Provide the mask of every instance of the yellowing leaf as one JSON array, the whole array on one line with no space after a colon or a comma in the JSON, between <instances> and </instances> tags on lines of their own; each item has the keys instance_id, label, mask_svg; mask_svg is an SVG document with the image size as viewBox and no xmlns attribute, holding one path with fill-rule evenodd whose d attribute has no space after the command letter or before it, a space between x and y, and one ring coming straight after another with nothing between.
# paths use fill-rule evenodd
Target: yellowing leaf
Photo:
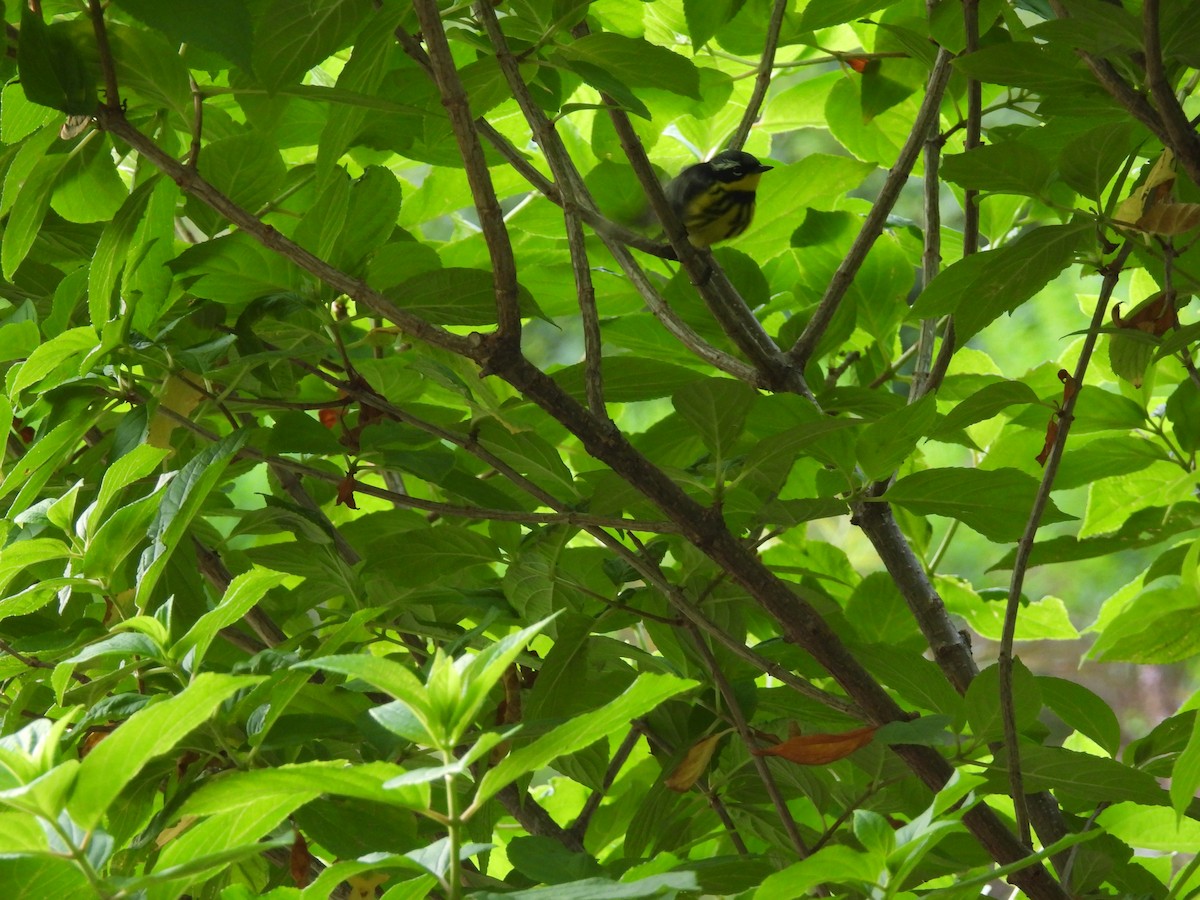
<instances>
[{"instance_id":1,"label":"yellowing leaf","mask_svg":"<svg viewBox=\"0 0 1200 900\"><path fill-rule=\"evenodd\" d=\"M728 732L724 731L701 740L691 746L683 759L672 772L665 781L665 785L672 790L682 793L690 790L709 764L718 742Z\"/></svg>"}]
</instances>

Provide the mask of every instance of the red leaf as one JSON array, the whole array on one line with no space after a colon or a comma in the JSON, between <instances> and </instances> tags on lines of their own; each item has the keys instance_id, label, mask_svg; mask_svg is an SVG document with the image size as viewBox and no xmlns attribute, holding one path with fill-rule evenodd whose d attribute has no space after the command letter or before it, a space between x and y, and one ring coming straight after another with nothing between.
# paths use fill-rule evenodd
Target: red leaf
<instances>
[{"instance_id":1,"label":"red leaf","mask_svg":"<svg viewBox=\"0 0 1200 900\"><path fill-rule=\"evenodd\" d=\"M837 734L814 734L806 736L793 737L771 747L751 750L756 756L779 756L802 765L823 765L842 759L870 743L876 730L876 726L867 726Z\"/></svg>"},{"instance_id":2,"label":"red leaf","mask_svg":"<svg viewBox=\"0 0 1200 900\"><path fill-rule=\"evenodd\" d=\"M861 74L865 71L869 64L870 60L859 57L845 57L843 61L852 69L857 73Z\"/></svg>"},{"instance_id":3,"label":"red leaf","mask_svg":"<svg viewBox=\"0 0 1200 900\"><path fill-rule=\"evenodd\" d=\"M1058 434L1059 427L1057 415L1051 417L1048 422L1044 444L1042 451L1038 454L1036 458L1039 464L1044 467Z\"/></svg>"}]
</instances>

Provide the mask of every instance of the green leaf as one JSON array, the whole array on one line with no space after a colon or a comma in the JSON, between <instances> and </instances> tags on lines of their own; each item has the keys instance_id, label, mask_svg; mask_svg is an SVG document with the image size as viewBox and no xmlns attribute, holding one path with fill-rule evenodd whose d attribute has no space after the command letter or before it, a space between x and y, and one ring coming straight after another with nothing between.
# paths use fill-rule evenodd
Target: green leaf
<instances>
[{"instance_id":1,"label":"green leaf","mask_svg":"<svg viewBox=\"0 0 1200 900\"><path fill-rule=\"evenodd\" d=\"M690 60L663 47L651 43L643 38L633 38L610 32L589 34L557 48L557 54L569 64L582 63L605 72L620 82L633 87L653 87L700 100L698 71Z\"/></svg>"},{"instance_id":2,"label":"green leaf","mask_svg":"<svg viewBox=\"0 0 1200 900\"><path fill-rule=\"evenodd\" d=\"M37 325L32 319L6 323L0 327L0 361L6 362L25 358L35 351L40 343L40 333Z\"/></svg>"},{"instance_id":3,"label":"green leaf","mask_svg":"<svg viewBox=\"0 0 1200 900\"><path fill-rule=\"evenodd\" d=\"M999 680L999 665L993 664L979 673L971 682L965 696L965 712L973 734L979 741L995 741L1003 738L1004 729L1000 703ZM1020 659L1014 659L1012 691L1014 712L1018 731L1022 731L1035 722L1042 707L1042 698L1036 679Z\"/></svg>"},{"instance_id":4,"label":"green leaf","mask_svg":"<svg viewBox=\"0 0 1200 900\"><path fill-rule=\"evenodd\" d=\"M495 283L492 273L480 269L464 268L446 268L424 272L384 291L387 297L400 308L435 324L444 325L481 325L494 324L497 320ZM544 318L544 314L525 288L518 286L518 302L522 316Z\"/></svg>"},{"instance_id":5,"label":"green leaf","mask_svg":"<svg viewBox=\"0 0 1200 900\"><path fill-rule=\"evenodd\" d=\"M151 545L142 553L138 567L138 583L135 600L137 607L143 610L147 608L155 587L169 560L208 496L220 480L228 463L247 441L248 432L239 431L204 449L189 461L177 474L165 491L159 511L150 528Z\"/></svg>"},{"instance_id":6,"label":"green leaf","mask_svg":"<svg viewBox=\"0 0 1200 900\"><path fill-rule=\"evenodd\" d=\"M14 378L11 370L8 382L8 394L14 398L28 388L38 384L47 376L75 358L91 351L97 346L97 332L89 327L84 326L64 331L37 347L21 365Z\"/></svg>"},{"instance_id":7,"label":"green leaf","mask_svg":"<svg viewBox=\"0 0 1200 900\"><path fill-rule=\"evenodd\" d=\"M811 31L849 22L862 17L869 13L891 6L897 0L811 0L804 8L799 27L803 31Z\"/></svg>"},{"instance_id":8,"label":"green leaf","mask_svg":"<svg viewBox=\"0 0 1200 900\"><path fill-rule=\"evenodd\" d=\"M1183 379L1167 400L1165 408L1167 418L1172 424L1175 440L1183 451L1192 452L1200 448L1200 391L1191 379Z\"/></svg>"},{"instance_id":9,"label":"green leaf","mask_svg":"<svg viewBox=\"0 0 1200 900\"><path fill-rule=\"evenodd\" d=\"M5 895L12 900L43 900L47 897L82 897L94 892L84 872L74 861L60 856L41 853L7 853L0 857L0 883L6 884Z\"/></svg>"},{"instance_id":10,"label":"green leaf","mask_svg":"<svg viewBox=\"0 0 1200 900\"><path fill-rule=\"evenodd\" d=\"M287 170L279 151L265 136L256 132L246 132L210 142L204 146L202 168L207 180L237 204L255 212L274 198L286 178Z\"/></svg>"},{"instance_id":11,"label":"green leaf","mask_svg":"<svg viewBox=\"0 0 1200 900\"><path fill-rule=\"evenodd\" d=\"M492 565L500 557L495 544L485 536L461 527L446 526L423 530L411 531L387 537L384 542L388 549L377 543L371 545L371 563L364 574L384 574L388 582L398 587L407 587L432 583L443 577L475 567Z\"/></svg>"},{"instance_id":12,"label":"green leaf","mask_svg":"<svg viewBox=\"0 0 1200 900\"><path fill-rule=\"evenodd\" d=\"M961 714L963 701L936 663L926 659L918 653L903 650L890 644L872 644L865 647L860 657L869 670L884 684L896 691L905 699L922 709L956 718Z\"/></svg>"},{"instance_id":13,"label":"green leaf","mask_svg":"<svg viewBox=\"0 0 1200 900\"><path fill-rule=\"evenodd\" d=\"M747 416L758 397L758 393L741 382L729 379L706 379L689 383L675 392L672 397L673 406L698 432L708 448L720 459L729 459L733 445L743 430Z\"/></svg>"},{"instance_id":14,"label":"green leaf","mask_svg":"<svg viewBox=\"0 0 1200 900\"><path fill-rule=\"evenodd\" d=\"M845 845L824 846L800 862L793 864L767 877L754 894L754 900L791 900L808 894L811 888L824 883L876 884L884 868L884 861L872 854L857 850Z\"/></svg>"},{"instance_id":15,"label":"green leaf","mask_svg":"<svg viewBox=\"0 0 1200 900\"><path fill-rule=\"evenodd\" d=\"M1200 636L1190 624L1200 608L1200 601L1195 590L1184 587L1154 589L1141 593L1107 624L1089 652L1089 656L1097 660L1130 662L1142 664L1166 664L1189 659L1200 653Z\"/></svg>"},{"instance_id":16,"label":"green leaf","mask_svg":"<svg viewBox=\"0 0 1200 900\"><path fill-rule=\"evenodd\" d=\"M205 782L182 804L178 813L182 816L210 816L242 810L263 800L272 801L279 797L328 794L384 802L401 802L416 807L428 803L428 791L423 789L404 791L384 791L380 788L384 782L403 773L403 769L391 763L375 762L354 766L347 765L344 759L280 765L267 769L224 772Z\"/></svg>"},{"instance_id":17,"label":"green leaf","mask_svg":"<svg viewBox=\"0 0 1200 900\"><path fill-rule=\"evenodd\" d=\"M1121 728L1116 714L1103 699L1085 686L1069 680L1050 676L1037 676L1037 683L1046 706L1071 727L1092 740L1109 753L1115 755L1120 748Z\"/></svg>"},{"instance_id":18,"label":"green leaf","mask_svg":"<svg viewBox=\"0 0 1200 900\"><path fill-rule=\"evenodd\" d=\"M1068 185L1082 195L1097 202L1101 201L1104 189L1120 169L1132 150L1133 130L1131 125L1123 123L1107 123L1091 129L1070 141L1059 154L1058 163L1059 174Z\"/></svg>"},{"instance_id":19,"label":"green leaf","mask_svg":"<svg viewBox=\"0 0 1200 900\"><path fill-rule=\"evenodd\" d=\"M386 4L375 10L356 41L350 58L339 74L335 89L373 98L393 65L395 44L394 33L405 10ZM369 113L366 109L347 103L332 103L318 143L317 160L318 183L322 185L333 170L342 154L368 121Z\"/></svg>"},{"instance_id":20,"label":"green leaf","mask_svg":"<svg viewBox=\"0 0 1200 900\"><path fill-rule=\"evenodd\" d=\"M221 703L237 691L260 682L260 677L202 673L178 694L138 711L95 747L82 762L69 803L72 818L81 827L90 829L97 824L121 791L150 760L170 750L189 733L209 718Z\"/></svg>"},{"instance_id":21,"label":"green leaf","mask_svg":"<svg viewBox=\"0 0 1200 900\"><path fill-rule=\"evenodd\" d=\"M1022 534L1039 487L1038 481L1021 471L1009 468L986 470L966 468L928 469L903 477L888 490L883 499L920 515L940 515L957 519L993 541L1016 541ZM1041 521L1042 525L1070 520L1049 500Z\"/></svg>"},{"instance_id":22,"label":"green leaf","mask_svg":"<svg viewBox=\"0 0 1200 900\"><path fill-rule=\"evenodd\" d=\"M47 26L41 16L40 8L21 5L21 39L18 44L17 59L21 85L27 97L31 102L57 109L69 115L92 114L96 105L94 79L70 36L64 22Z\"/></svg>"},{"instance_id":23,"label":"green leaf","mask_svg":"<svg viewBox=\"0 0 1200 900\"><path fill-rule=\"evenodd\" d=\"M1154 442L1131 436L1113 436L1093 440L1075 449L1069 449L1064 453L1054 484L1055 490L1064 490L1089 485L1103 478L1141 471L1153 462L1167 460L1163 448Z\"/></svg>"},{"instance_id":24,"label":"green leaf","mask_svg":"<svg viewBox=\"0 0 1200 900\"><path fill-rule=\"evenodd\" d=\"M863 429L856 445L857 459L867 477L873 480L887 479L915 449L919 440L928 434L936 415L936 400L931 393L912 404L888 414Z\"/></svg>"},{"instance_id":25,"label":"green leaf","mask_svg":"<svg viewBox=\"0 0 1200 900\"><path fill-rule=\"evenodd\" d=\"M678 895L679 892L699 893L701 886L694 871L664 873L634 880L617 882L607 878L593 878L512 892L476 892L472 894L473 900L558 900L635 900L641 898Z\"/></svg>"},{"instance_id":26,"label":"green leaf","mask_svg":"<svg viewBox=\"0 0 1200 900\"><path fill-rule=\"evenodd\" d=\"M194 652L194 656L189 665L191 671L197 671L211 642L220 629L237 622L273 588L279 585L286 576L282 573L276 572L256 566L236 576L231 582L216 607L199 617L188 631L171 649L173 659L183 661L187 653Z\"/></svg>"},{"instance_id":27,"label":"green leaf","mask_svg":"<svg viewBox=\"0 0 1200 900\"><path fill-rule=\"evenodd\" d=\"M984 145L961 154L949 154L943 158L941 172L944 177L967 189L995 193L1011 193L1037 197L1043 194L1052 176L1052 167L1041 150L1017 141L1008 141L1000 143Z\"/></svg>"},{"instance_id":28,"label":"green leaf","mask_svg":"<svg viewBox=\"0 0 1200 900\"><path fill-rule=\"evenodd\" d=\"M1112 803L1126 801L1150 805L1169 805L1168 795L1151 774L1113 760L1062 748L1024 744L1021 748L1021 764L1027 791L1052 790L1066 797L1093 803ZM993 788L1005 793L1009 791L1004 758L1000 757L988 776Z\"/></svg>"},{"instance_id":29,"label":"green leaf","mask_svg":"<svg viewBox=\"0 0 1200 900\"><path fill-rule=\"evenodd\" d=\"M43 221L50 206L51 195L56 181L70 159L66 154L51 154L37 163L15 196L0 249L0 264L5 278L11 280L18 267L26 257L38 236Z\"/></svg>"},{"instance_id":30,"label":"green leaf","mask_svg":"<svg viewBox=\"0 0 1200 900\"><path fill-rule=\"evenodd\" d=\"M1074 224L1040 227L997 249L971 255L955 263L938 275L921 294L912 308L912 318L927 318L954 313L957 338L964 342L1005 312L1010 312L1032 297L1065 269L1094 229L1091 223L1079 222Z\"/></svg>"},{"instance_id":31,"label":"green leaf","mask_svg":"<svg viewBox=\"0 0 1200 900\"><path fill-rule=\"evenodd\" d=\"M740 5L739 0L684 0L683 7L685 19L693 48L698 49L708 42L722 26L732 19Z\"/></svg>"},{"instance_id":32,"label":"green leaf","mask_svg":"<svg viewBox=\"0 0 1200 900\"><path fill-rule=\"evenodd\" d=\"M218 53L248 71L251 67L250 58L253 38L250 7L242 0L200 0L177 6L165 5L157 0L115 0L116 5L147 25L160 31L175 45L184 44L197 46Z\"/></svg>"},{"instance_id":33,"label":"green leaf","mask_svg":"<svg viewBox=\"0 0 1200 900\"><path fill-rule=\"evenodd\" d=\"M0 487L0 498L5 497L15 489L20 488L9 509L7 517L11 518L25 511L51 476L63 463L95 421L96 415L84 415L57 425L48 433L39 438L19 462L10 469Z\"/></svg>"},{"instance_id":34,"label":"green leaf","mask_svg":"<svg viewBox=\"0 0 1200 900\"><path fill-rule=\"evenodd\" d=\"M937 422L931 433L932 438L947 437L973 424L990 419L1009 406L1020 404L1032 404L1040 402L1037 394L1025 383L1013 381L1001 381L987 385L963 401Z\"/></svg>"},{"instance_id":35,"label":"green leaf","mask_svg":"<svg viewBox=\"0 0 1200 900\"><path fill-rule=\"evenodd\" d=\"M693 370L655 360L629 356L615 356L601 359L606 400L610 402L633 402L670 396L686 386L702 380L705 376ZM584 380L585 374L584 367L582 363L556 370L551 376L558 385L580 401L585 397Z\"/></svg>"},{"instance_id":36,"label":"green leaf","mask_svg":"<svg viewBox=\"0 0 1200 900\"><path fill-rule=\"evenodd\" d=\"M287 84L301 79L304 74L347 43L371 12L371 0L331 0L317 4L304 0L272 0L260 15L254 37L253 64L255 73L272 93Z\"/></svg>"},{"instance_id":37,"label":"green leaf","mask_svg":"<svg viewBox=\"0 0 1200 900\"><path fill-rule=\"evenodd\" d=\"M484 775L480 782L471 809L478 809L502 788L523 775L543 767L554 759L580 750L618 729L626 727L629 721L648 712L670 697L694 687L697 683L672 676L644 673L623 693L607 705L558 726L531 743L511 753Z\"/></svg>"},{"instance_id":38,"label":"green leaf","mask_svg":"<svg viewBox=\"0 0 1200 900\"><path fill-rule=\"evenodd\" d=\"M1049 93L1098 89L1071 48L1058 43L1052 45L1025 43L1000 43L954 59L954 67L966 76L990 83Z\"/></svg>"},{"instance_id":39,"label":"green leaf","mask_svg":"<svg viewBox=\"0 0 1200 900\"><path fill-rule=\"evenodd\" d=\"M88 305L91 323L97 331L112 318L112 297L120 275L126 264L128 251L134 235L141 222L151 195L158 182L158 177L151 177L135 188L102 232L94 253L88 276Z\"/></svg>"}]
</instances>

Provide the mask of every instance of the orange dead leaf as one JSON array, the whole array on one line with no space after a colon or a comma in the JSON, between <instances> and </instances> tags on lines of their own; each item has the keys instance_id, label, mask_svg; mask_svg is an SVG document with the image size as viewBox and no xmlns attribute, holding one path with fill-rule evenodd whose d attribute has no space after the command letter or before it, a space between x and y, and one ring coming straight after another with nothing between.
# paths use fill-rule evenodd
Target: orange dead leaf
<instances>
[{"instance_id":1,"label":"orange dead leaf","mask_svg":"<svg viewBox=\"0 0 1200 900\"><path fill-rule=\"evenodd\" d=\"M291 876L295 885L301 888L307 887L310 881L311 864L312 858L308 850L306 841L302 834L297 831L291 849L289 861L289 867Z\"/></svg>"},{"instance_id":2,"label":"orange dead leaf","mask_svg":"<svg viewBox=\"0 0 1200 900\"><path fill-rule=\"evenodd\" d=\"M719 741L728 731L724 731L698 741L690 747L685 756L663 783L670 789L681 793L690 790L708 766Z\"/></svg>"},{"instance_id":3,"label":"orange dead leaf","mask_svg":"<svg viewBox=\"0 0 1200 900\"><path fill-rule=\"evenodd\" d=\"M337 488L335 505L345 505L351 509L358 509L354 497L354 493L357 487L356 480L353 473L348 473L339 483Z\"/></svg>"},{"instance_id":4,"label":"orange dead leaf","mask_svg":"<svg viewBox=\"0 0 1200 900\"><path fill-rule=\"evenodd\" d=\"M1079 391L1080 386L1069 372L1064 369L1060 369L1057 374L1057 377L1064 386L1063 397L1063 404L1069 402Z\"/></svg>"},{"instance_id":5,"label":"orange dead leaf","mask_svg":"<svg viewBox=\"0 0 1200 900\"><path fill-rule=\"evenodd\" d=\"M1039 464L1044 467L1058 434L1059 426L1057 415L1051 417L1047 424L1046 435L1044 445L1041 451L1036 458Z\"/></svg>"},{"instance_id":6,"label":"orange dead leaf","mask_svg":"<svg viewBox=\"0 0 1200 900\"><path fill-rule=\"evenodd\" d=\"M103 740L108 736L112 729L107 727L103 728L99 728L89 731L80 745L79 754L81 759L85 757Z\"/></svg>"},{"instance_id":7,"label":"orange dead leaf","mask_svg":"<svg viewBox=\"0 0 1200 900\"><path fill-rule=\"evenodd\" d=\"M318 418L321 424L328 429L332 429L338 422L342 415L342 410L335 408L323 408L318 411Z\"/></svg>"},{"instance_id":8,"label":"orange dead leaf","mask_svg":"<svg viewBox=\"0 0 1200 900\"><path fill-rule=\"evenodd\" d=\"M864 58L851 56L844 58L844 62L857 73L862 74L866 69L870 61Z\"/></svg>"},{"instance_id":9,"label":"orange dead leaf","mask_svg":"<svg viewBox=\"0 0 1200 900\"><path fill-rule=\"evenodd\" d=\"M867 726L837 734L815 734L799 737L793 737L771 747L751 750L756 756L779 756L801 765L823 765L842 759L870 743L876 730L876 726Z\"/></svg>"}]
</instances>

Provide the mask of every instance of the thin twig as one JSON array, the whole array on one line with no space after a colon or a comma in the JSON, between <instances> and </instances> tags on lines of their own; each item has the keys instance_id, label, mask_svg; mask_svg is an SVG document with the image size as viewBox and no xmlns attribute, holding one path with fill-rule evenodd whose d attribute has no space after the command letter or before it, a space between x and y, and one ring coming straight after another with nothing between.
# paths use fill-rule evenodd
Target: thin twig
<instances>
[{"instance_id":1,"label":"thin twig","mask_svg":"<svg viewBox=\"0 0 1200 900\"><path fill-rule=\"evenodd\" d=\"M719 663L697 628L693 624L689 629L696 649L708 668L714 683L722 697L731 718L769 797L798 857L802 859L809 855L809 850L799 832L794 819L768 765L767 758L752 752L754 741L750 727L736 695L720 667Z\"/></svg>"},{"instance_id":2,"label":"thin twig","mask_svg":"<svg viewBox=\"0 0 1200 900\"><path fill-rule=\"evenodd\" d=\"M259 645L243 634L230 627L221 629L221 635L247 653L254 654L266 648L279 646L287 640L287 634L263 611L254 605L243 617L245 621L255 632L263 643ZM193 536L193 545L200 574L208 580L218 595L223 595L228 589L233 577L217 553Z\"/></svg>"},{"instance_id":3,"label":"thin twig","mask_svg":"<svg viewBox=\"0 0 1200 900\"><path fill-rule=\"evenodd\" d=\"M612 786L632 751L642 736L637 729L631 728L613 755L606 770L605 775L600 786L589 795L577 817L567 831L571 834L582 844L592 817L599 808L602 801Z\"/></svg>"},{"instance_id":4,"label":"thin twig","mask_svg":"<svg viewBox=\"0 0 1200 900\"><path fill-rule=\"evenodd\" d=\"M438 87L456 139L491 262L495 289L498 326L495 337L512 352L519 348L521 317L518 302L516 267L509 236L477 133L465 90L459 77L442 23L436 0L412 0L422 30L434 79Z\"/></svg>"},{"instance_id":5,"label":"thin twig","mask_svg":"<svg viewBox=\"0 0 1200 900\"><path fill-rule=\"evenodd\" d=\"M194 171L170 156L128 122L121 110L102 107L97 112L97 120L101 127L115 135L177 183L184 192L192 195L222 215L256 241L374 313L390 321L411 336L456 354L472 358L476 354L477 341L447 331L397 307L387 297L306 250L238 205Z\"/></svg>"},{"instance_id":6,"label":"thin twig","mask_svg":"<svg viewBox=\"0 0 1200 900\"><path fill-rule=\"evenodd\" d=\"M114 61L112 55L103 13L103 5L100 0L88 0L88 9L92 23L106 95L104 105L110 109L120 110L121 104Z\"/></svg>"},{"instance_id":7,"label":"thin twig","mask_svg":"<svg viewBox=\"0 0 1200 900\"><path fill-rule=\"evenodd\" d=\"M495 51L498 62L550 166L556 182L564 193L562 205L568 244L584 336L585 391L591 413L604 421L608 418L604 400L601 335L594 288L580 216L580 206L592 206L589 198L581 203L577 198L583 183L552 125L532 99L521 76L518 63L511 53L490 0L478 0L475 5L476 17L482 23Z\"/></svg>"},{"instance_id":8,"label":"thin twig","mask_svg":"<svg viewBox=\"0 0 1200 900\"><path fill-rule=\"evenodd\" d=\"M203 130L203 108L204 96L195 79L189 72L189 80L193 101L193 109L194 113L191 140L188 157L185 164L190 168L194 169L198 166Z\"/></svg>"},{"instance_id":9,"label":"thin twig","mask_svg":"<svg viewBox=\"0 0 1200 900\"><path fill-rule=\"evenodd\" d=\"M925 97L914 121L914 125L885 181L852 246L833 276L816 310L800 337L786 355L802 370L816 349L862 264L879 236L908 178L926 140L931 124L937 121L942 96L950 75L952 54L942 48L938 53L926 87Z\"/></svg>"},{"instance_id":10,"label":"thin twig","mask_svg":"<svg viewBox=\"0 0 1200 900\"><path fill-rule=\"evenodd\" d=\"M725 829L736 852L741 856L748 856L749 852L723 802L705 779L702 778L696 782L695 787L706 799ZM672 747L651 729L648 723L643 719L633 720L632 726L645 737L649 743L658 748L663 755L669 757L675 754L676 748Z\"/></svg>"},{"instance_id":11,"label":"thin twig","mask_svg":"<svg viewBox=\"0 0 1200 900\"><path fill-rule=\"evenodd\" d=\"M967 78L967 113L965 125L964 150L968 152L980 145L982 122L982 84L978 79ZM977 252L979 248L980 226L979 192L973 189L964 191L963 256ZM979 17L978 0L963 0L963 11L967 54L979 49Z\"/></svg>"},{"instance_id":12,"label":"thin twig","mask_svg":"<svg viewBox=\"0 0 1200 900\"><path fill-rule=\"evenodd\" d=\"M1095 310L1072 377L1075 390L1067 390L1058 418L1058 428L1024 532L1017 545L1008 594L998 658L1001 706L1008 761L1011 793L1015 808L1018 834L1026 845L1030 842L1029 818L1020 763L1019 746L1012 692L1013 646L1023 583L1037 531L1049 497L1071 426L1078 393L1077 387L1082 384L1104 320L1110 298L1119 280L1123 265L1133 249L1133 241L1126 241L1114 260L1104 268L1104 278Z\"/></svg>"},{"instance_id":13,"label":"thin twig","mask_svg":"<svg viewBox=\"0 0 1200 900\"><path fill-rule=\"evenodd\" d=\"M770 85L774 61L784 17L788 4L787 0L775 0L764 40L764 48L757 69L753 91L734 134L729 143L731 149L741 149L747 140L751 129L759 114L760 109Z\"/></svg>"},{"instance_id":14,"label":"thin twig","mask_svg":"<svg viewBox=\"0 0 1200 900\"><path fill-rule=\"evenodd\" d=\"M578 527L591 526L633 530L655 533L659 530L654 525L661 525L667 534L675 528L668 522L654 523L568 511L551 513L540 513L455 505L413 497L356 480L353 492L384 499L402 508L411 508L451 518L503 521L534 525L568 525ZM242 447L235 455L240 458L261 462L332 484L340 485L345 477L286 458L267 454L250 447ZM210 441L220 441L220 436L174 410L160 405L158 412L177 422L185 428Z\"/></svg>"}]
</instances>

